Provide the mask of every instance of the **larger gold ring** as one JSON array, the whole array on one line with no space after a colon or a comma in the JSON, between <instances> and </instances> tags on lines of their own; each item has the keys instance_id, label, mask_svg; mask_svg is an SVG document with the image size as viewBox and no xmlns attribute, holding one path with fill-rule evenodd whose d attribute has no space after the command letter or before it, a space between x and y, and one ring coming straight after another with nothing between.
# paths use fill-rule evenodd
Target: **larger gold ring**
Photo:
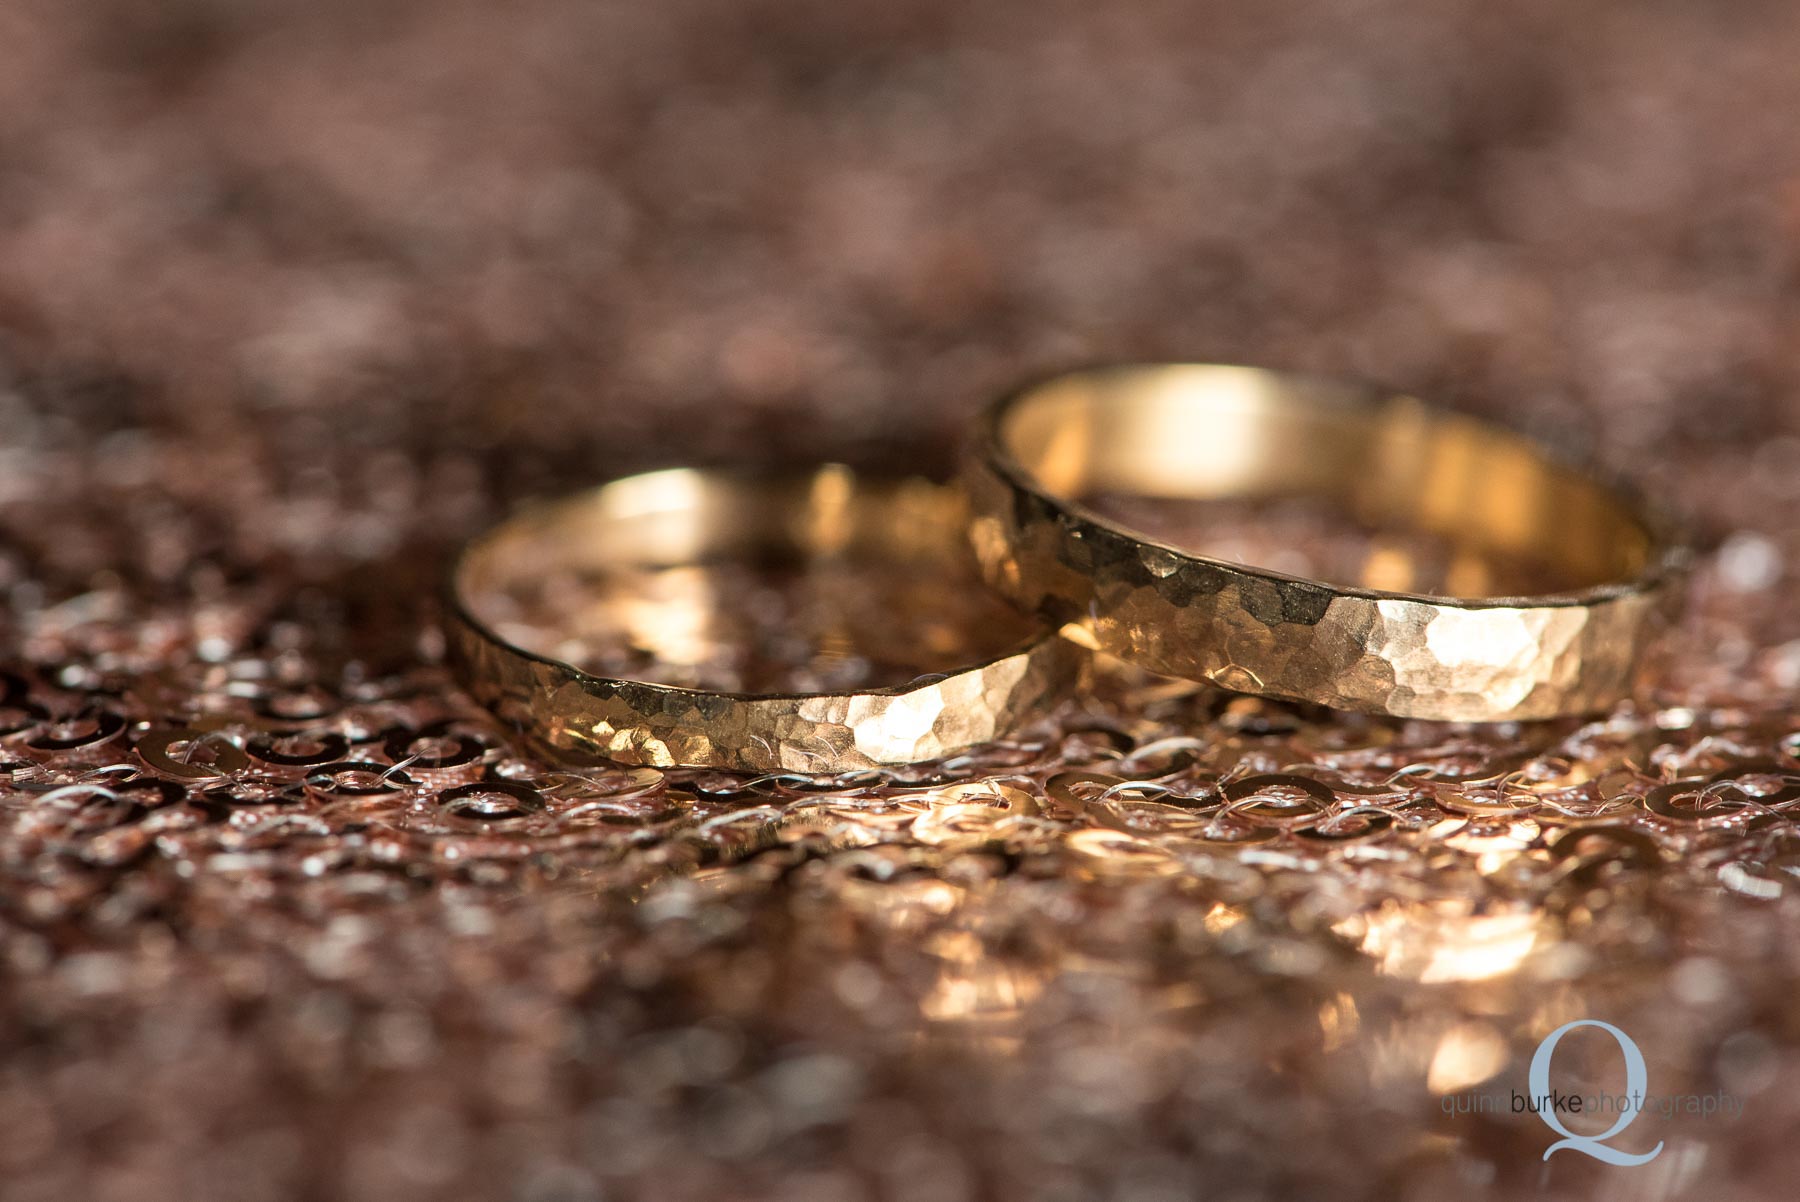
<instances>
[{"instance_id":1,"label":"larger gold ring","mask_svg":"<svg viewBox=\"0 0 1800 1202\"><path fill-rule=\"evenodd\" d=\"M1107 368L1062 376L1002 400L987 413L965 473L975 514L971 535L985 577L1011 599L1061 625L1070 637L1158 672L1213 682L1231 690L1397 716L1474 721L1546 718L1605 709L1629 692L1646 642L1668 614L1686 556L1664 521L1583 473L1560 465L1525 439L1497 427L1358 385L1242 367L1158 364ZM1192 553L1101 514L1093 499L1120 495L1191 500L1323 495L1369 528L1409 528L1450 541L1467 554L1536 563L1554 575L1557 592L1519 596L1446 595L1327 583Z\"/></svg>"},{"instance_id":2,"label":"larger gold ring","mask_svg":"<svg viewBox=\"0 0 1800 1202\"><path fill-rule=\"evenodd\" d=\"M896 565L941 598L956 589L983 591L964 539L968 514L960 489L911 478L870 479L830 466L812 474L767 476L681 469L634 476L523 512L469 545L453 569L447 602L448 655L459 678L477 699L551 746L634 765L829 774L937 759L991 741L1066 696L1087 654L995 599L986 657L887 687L832 692L743 692L679 686L591 673L555 655L556 645L528 648L503 635L506 614L485 612L482 601L554 577L586 578L631 571L678 570L663 594L602 598L597 604L623 608L616 625L633 641L655 646L660 662L676 663L724 610L753 603L679 574L687 566L744 561L809 566L860 561Z\"/></svg>"}]
</instances>

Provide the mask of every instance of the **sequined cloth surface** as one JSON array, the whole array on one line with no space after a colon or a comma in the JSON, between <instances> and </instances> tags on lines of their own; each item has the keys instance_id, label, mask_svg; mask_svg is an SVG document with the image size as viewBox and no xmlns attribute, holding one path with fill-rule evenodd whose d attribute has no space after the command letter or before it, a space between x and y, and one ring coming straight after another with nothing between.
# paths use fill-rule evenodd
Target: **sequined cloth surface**
<instances>
[{"instance_id":1,"label":"sequined cloth surface","mask_svg":"<svg viewBox=\"0 0 1800 1202\"><path fill-rule=\"evenodd\" d=\"M1789 1198L1800 1118L1800 620L1791 601L1800 479L1796 270L1800 268L1800 12L1774 3L1581 7L1541 2L1234 4L410 3L63 5L27 0L0 11L0 634L0 1199L778 1199ZM891 776L751 779L552 763L472 710L443 676L430 602L448 548L520 498L659 463L833 459L941 468L970 413L996 389L1074 362L1137 357L1236 360L1379 378L1501 419L1625 473L1691 511L1707 547L1688 616L1645 698L1591 722L1485 728L1382 721L1241 699L1112 667L1053 720L972 756ZM1652 1105L1608 1143L1649 1163L1605 1165L1514 1108L1544 1038L1572 1019L1612 1022L1641 1049ZM1555 1052L1560 1090L1618 1092L1620 1047L1585 1028Z\"/></svg>"}]
</instances>

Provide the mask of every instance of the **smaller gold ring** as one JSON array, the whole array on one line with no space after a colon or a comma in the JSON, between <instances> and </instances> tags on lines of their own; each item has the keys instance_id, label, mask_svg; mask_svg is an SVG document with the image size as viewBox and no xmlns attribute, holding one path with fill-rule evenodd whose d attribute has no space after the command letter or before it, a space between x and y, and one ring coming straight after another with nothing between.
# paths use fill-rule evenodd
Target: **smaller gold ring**
<instances>
[{"instance_id":1,"label":"smaller gold ring","mask_svg":"<svg viewBox=\"0 0 1800 1202\"><path fill-rule=\"evenodd\" d=\"M1630 693L1647 641L1669 619L1687 555L1667 520L1499 427L1360 385L1244 367L1175 364L1103 368L1064 375L1001 400L986 414L964 474L974 512L971 535L984 575L1003 595L1056 623L1073 639L1160 673L1212 682L1230 690L1402 717L1472 721L1541 719L1603 710ZM1440 595L1371 583L1334 584L1191 552L1103 514L1093 500L1118 495L1194 502L1320 496L1372 531L1410 530L1450 542L1471 579L1491 579L1486 563L1530 563L1555 578L1556 593Z\"/></svg>"},{"instance_id":2,"label":"smaller gold ring","mask_svg":"<svg viewBox=\"0 0 1800 1202\"><path fill-rule=\"evenodd\" d=\"M994 601L993 654L895 685L837 692L738 692L689 687L590 673L561 658L508 641L481 612L477 601L555 575L689 568L727 560L807 566L837 562L880 563L950 589L983 589L966 546L967 508L960 489L915 478L869 478L832 464L813 473L757 475L682 468L634 476L527 510L469 544L456 562L448 589L447 649L454 672L479 701L554 748L596 755L627 765L708 767L751 772L831 774L938 759L988 742L1052 708L1077 680L1087 656L1049 628ZM627 623L655 637L701 629L724 606L749 602L708 591L680 603L641 599Z\"/></svg>"}]
</instances>

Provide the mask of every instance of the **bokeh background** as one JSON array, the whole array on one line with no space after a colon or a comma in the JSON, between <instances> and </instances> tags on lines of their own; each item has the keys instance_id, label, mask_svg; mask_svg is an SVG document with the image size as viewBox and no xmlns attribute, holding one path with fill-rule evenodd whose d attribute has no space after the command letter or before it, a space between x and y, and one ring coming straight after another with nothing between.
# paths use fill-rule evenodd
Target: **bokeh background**
<instances>
[{"instance_id":1,"label":"bokeh background","mask_svg":"<svg viewBox=\"0 0 1800 1202\"><path fill-rule=\"evenodd\" d=\"M9 663L210 659L238 646L273 663L402 668L433 650L421 622L444 548L519 497L646 465L757 458L946 465L967 416L997 389L1069 364L1123 358L1213 358L1372 377L1521 425L1685 505L1712 549L1672 694L1743 720L1774 748L1800 677L1800 625L1790 600L1800 485L1800 8L1774 0L1573 5L1556 0L1338 0L1297 4L743 0L469 2L464 0L11 0L0 8L0 502ZM1026 957L1072 965L1006 1052L1025 1076L1001 1080L857 1007L868 980L838 981L830 1005L862 1016L823 1028L772 1002L728 1031L700 1020L731 1008L704 977L584 976L582 954L631 924L563 901L508 911L469 880L337 926L298 902L237 931L111 880L53 923L13 898L0 1081L0 1197L1073 1198L1155 1199L1548 1189L1503 1159L1445 1160L1418 1091L1432 1049L1532 1045L1492 998L1413 1037L1379 1024L1413 1005L1383 981L1309 985L1316 961L1219 967L1205 998L1164 998L1183 1018L1121 1060L1103 1051L1148 1012L1135 964L1173 990L1216 932L1162 930L1169 894L1126 892L1088 936L1065 932ZM1686 891L1678 944L1643 942L1658 902L1616 933L1630 972L1608 986L1663 1018L1664 1049L1750 1093L1792 1076L1794 904L1773 872L1755 903ZM1776 1197L1794 1117L1764 1094L1759 1120L1650 1177L1559 1176L1565 1195ZM795 981L822 980L844 952L828 880L779 901L724 905L682 937L754 965L758 938L793 943ZM1289 1062L1353 1038L1341 997L1361 1001L1367 1056L1323 1084ZM521 965L490 945L466 979L431 967L479 927L545 953ZM232 884L191 903L209 914L296 896ZM380 985L383 964L415 953L426 987L403 1003ZM633 1071L569 1085L582 1040ZM43 852L13 828L8 863L44 881ZM1235 1010L1232 999L1310 1036L1285 1043ZM1029 943L1033 905L1012 894L1005 930ZM694 1104L636 1099L627 1080L661 1082ZM1041 1102L1030 1139L994 1115ZM956 911L923 894L909 923ZM988 932L943 954L978 960Z\"/></svg>"},{"instance_id":2,"label":"bokeh background","mask_svg":"<svg viewBox=\"0 0 1800 1202\"><path fill-rule=\"evenodd\" d=\"M1800 150L1792 133L1800 16L1774 0L1592 6L1579 14L1558 3L1083 4L568 3L55 3L15 0L0 18L0 303L14 362L106 377L107 397L70 413L90 427L137 419L243 455L258 446L345 446L366 460L400 448L493 445L590 475L598 460L834 451L851 456L952 439L968 409L1023 374L1074 361L1139 356L1248 360L1369 376L1544 424L1622 461L1683 459L1678 485L1727 505L1701 478L1723 447L1741 470L1795 479L1793 284L1800 247Z\"/></svg>"}]
</instances>

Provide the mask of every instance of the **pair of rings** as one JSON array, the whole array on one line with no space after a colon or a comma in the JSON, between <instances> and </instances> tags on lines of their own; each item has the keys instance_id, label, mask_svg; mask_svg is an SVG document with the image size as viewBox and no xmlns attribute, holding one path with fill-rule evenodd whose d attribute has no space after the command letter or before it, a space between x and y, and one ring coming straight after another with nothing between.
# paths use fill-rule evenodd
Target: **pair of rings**
<instances>
[{"instance_id":1,"label":"pair of rings","mask_svg":"<svg viewBox=\"0 0 1800 1202\"><path fill-rule=\"evenodd\" d=\"M709 767L756 772L838 773L944 758L999 737L1070 695L1091 650L1233 691L1397 717L1480 722L1546 719L1603 710L1632 692L1645 647L1672 614L1688 553L1669 522L1648 506L1502 428L1360 385L1251 368L1213 365L1135 365L1070 373L1002 398L980 419L960 486L858 476L835 466L798 478L681 469L636 476L523 512L469 545L451 572L447 630L451 665L477 699L552 747L636 765ZM720 559L868 560L947 589L988 585L1016 608L1017 630L989 655L891 688L739 693L673 685L584 670L549 647L520 645L479 601L558 576L700 564ZM1256 502L1296 496L1321 499L1362 528L1428 535L1453 548L1445 578L1459 595L1408 590L1406 551L1372 553L1358 583L1334 584L1184 550L1109 512L1103 498ZM1527 564L1555 590L1507 596L1486 564ZM694 600L640 608L630 622L692 625ZM713 589L704 606L737 603Z\"/></svg>"}]
</instances>

